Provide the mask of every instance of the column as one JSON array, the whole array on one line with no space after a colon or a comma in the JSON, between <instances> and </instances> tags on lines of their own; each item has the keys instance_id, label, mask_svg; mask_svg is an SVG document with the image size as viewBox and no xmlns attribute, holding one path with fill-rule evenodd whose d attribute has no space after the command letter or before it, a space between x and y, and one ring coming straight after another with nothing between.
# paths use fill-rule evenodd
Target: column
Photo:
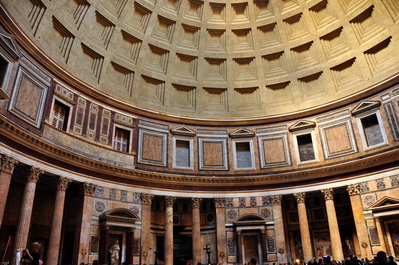
<instances>
[{"instance_id":1,"label":"column","mask_svg":"<svg viewBox=\"0 0 399 265\"><path fill-rule=\"evenodd\" d=\"M385 235L383 227L381 223L381 218L379 217L374 217L375 222L379 239L381 247L381 250L387 252L386 242L385 237Z\"/></svg>"},{"instance_id":2,"label":"column","mask_svg":"<svg viewBox=\"0 0 399 265\"><path fill-rule=\"evenodd\" d=\"M5 208L11 180L13 171L15 166L18 162L18 160L3 154L1 158L0 165L0 227L1 229L2 222L4 215Z\"/></svg>"},{"instance_id":3,"label":"column","mask_svg":"<svg viewBox=\"0 0 399 265\"><path fill-rule=\"evenodd\" d=\"M270 196L271 200L274 220L274 225L276 241L276 248L278 253L277 256L277 263L287 263L287 258L285 236L283 217L282 208L282 195L272 195Z\"/></svg>"},{"instance_id":4,"label":"column","mask_svg":"<svg viewBox=\"0 0 399 265\"><path fill-rule=\"evenodd\" d=\"M216 238L217 242L216 247L216 251L217 263L226 264L226 256L227 248L226 243L227 237L226 239L225 218L225 208L226 198L214 198L216 214Z\"/></svg>"},{"instance_id":5,"label":"column","mask_svg":"<svg viewBox=\"0 0 399 265\"><path fill-rule=\"evenodd\" d=\"M28 238L30 225L35 193L37 182L39 178L44 172L44 171L32 166L28 169L27 176L27 184L26 182L23 195L22 204L19 217L19 222L18 222L13 253L17 253L17 249L22 249L27 248L27 240Z\"/></svg>"},{"instance_id":6,"label":"column","mask_svg":"<svg viewBox=\"0 0 399 265\"><path fill-rule=\"evenodd\" d=\"M126 257L125 261L127 265L133 265L133 258L134 240L134 235L135 227L131 227L127 233L126 246Z\"/></svg>"},{"instance_id":7,"label":"column","mask_svg":"<svg viewBox=\"0 0 399 265\"><path fill-rule=\"evenodd\" d=\"M141 239L141 247L140 264L142 265L146 264L146 257L150 252L150 238L151 216L151 206L154 195L145 193L141 193L142 211L142 218Z\"/></svg>"},{"instance_id":8,"label":"column","mask_svg":"<svg viewBox=\"0 0 399 265\"><path fill-rule=\"evenodd\" d=\"M101 229L100 233L99 252L98 260L100 265L104 265L108 264L108 257L109 237L109 232L110 226L105 224L100 224L100 229Z\"/></svg>"},{"instance_id":9,"label":"column","mask_svg":"<svg viewBox=\"0 0 399 265\"><path fill-rule=\"evenodd\" d=\"M169 196L165 196L165 207L166 205L165 212L165 234L164 257L164 261L165 265L173 265L174 263L174 256L173 249L174 251L173 232L173 206L176 199L176 197Z\"/></svg>"},{"instance_id":10,"label":"column","mask_svg":"<svg viewBox=\"0 0 399 265\"><path fill-rule=\"evenodd\" d=\"M202 199L200 198L191 198L192 204L192 234L193 260L192 264L195 265L199 262L201 262L201 252L202 254L201 241L200 220L200 206Z\"/></svg>"},{"instance_id":11,"label":"column","mask_svg":"<svg viewBox=\"0 0 399 265\"><path fill-rule=\"evenodd\" d=\"M322 189L321 191L324 195L328 221L329 227L330 239L333 259L336 260L344 260L344 258L341 241L338 222L336 214L335 206L333 198L333 191L332 187L327 189Z\"/></svg>"},{"instance_id":12,"label":"column","mask_svg":"<svg viewBox=\"0 0 399 265\"><path fill-rule=\"evenodd\" d=\"M310 233L308 223L307 213L306 209L305 200L306 194L302 192L303 193L293 193L296 198L298 206L298 213L300 228L302 247L304 259L304 262L308 262L309 260L313 258L313 253L312 249Z\"/></svg>"},{"instance_id":13,"label":"column","mask_svg":"<svg viewBox=\"0 0 399 265\"><path fill-rule=\"evenodd\" d=\"M261 264L265 263L267 260L267 248L266 244L267 240L266 234L266 230L267 229L264 228L260 229L261 235L261 240L262 256L259 258L258 263Z\"/></svg>"},{"instance_id":14,"label":"column","mask_svg":"<svg viewBox=\"0 0 399 265\"><path fill-rule=\"evenodd\" d=\"M237 230L236 233L237 250L237 263L238 265L242 265L243 263L242 250L243 252L242 245L241 230Z\"/></svg>"},{"instance_id":15,"label":"column","mask_svg":"<svg viewBox=\"0 0 399 265\"><path fill-rule=\"evenodd\" d=\"M91 183L83 183L83 190L84 194L82 212L80 227L80 232L78 237L79 241L76 245L78 246L78 251L73 253L78 254L74 258L75 264L79 264L83 261L86 265L89 261L87 252L88 253L91 236L91 222L93 203L93 196L96 186Z\"/></svg>"},{"instance_id":16,"label":"column","mask_svg":"<svg viewBox=\"0 0 399 265\"><path fill-rule=\"evenodd\" d=\"M347 187L347 190L350 196L351 205L357 234L358 240L361 247L360 252L362 258L366 258L372 259L373 256L371 251L369 239L363 211L360 194L360 184L352 184Z\"/></svg>"},{"instance_id":17,"label":"column","mask_svg":"<svg viewBox=\"0 0 399 265\"><path fill-rule=\"evenodd\" d=\"M59 258L60 241L61 235L63 216L65 198L66 190L72 179L60 176L58 180L54 208L49 239L49 242L46 259L46 264L58 264Z\"/></svg>"}]
</instances>

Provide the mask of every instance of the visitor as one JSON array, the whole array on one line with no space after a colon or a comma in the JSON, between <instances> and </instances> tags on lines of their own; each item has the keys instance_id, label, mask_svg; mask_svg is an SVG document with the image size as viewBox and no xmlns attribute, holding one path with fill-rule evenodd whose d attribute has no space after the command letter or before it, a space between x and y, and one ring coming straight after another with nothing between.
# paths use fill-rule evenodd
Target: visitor
<instances>
[{"instance_id":1,"label":"visitor","mask_svg":"<svg viewBox=\"0 0 399 265\"><path fill-rule=\"evenodd\" d=\"M43 263L40 259L40 254L39 252L41 245L39 242L33 242L31 245L31 249L24 249L22 253L22 257L21 262L22 265L42 265Z\"/></svg>"}]
</instances>

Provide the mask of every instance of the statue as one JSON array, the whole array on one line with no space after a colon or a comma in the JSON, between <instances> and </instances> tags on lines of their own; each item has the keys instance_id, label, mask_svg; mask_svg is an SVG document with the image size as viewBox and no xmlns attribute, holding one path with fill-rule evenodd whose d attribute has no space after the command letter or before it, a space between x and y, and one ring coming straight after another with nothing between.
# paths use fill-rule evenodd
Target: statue
<instances>
[{"instance_id":1,"label":"statue","mask_svg":"<svg viewBox=\"0 0 399 265\"><path fill-rule=\"evenodd\" d=\"M111 265L118 265L119 257L119 253L120 249L119 245L119 241L117 240L110 248L109 250L110 254Z\"/></svg>"}]
</instances>

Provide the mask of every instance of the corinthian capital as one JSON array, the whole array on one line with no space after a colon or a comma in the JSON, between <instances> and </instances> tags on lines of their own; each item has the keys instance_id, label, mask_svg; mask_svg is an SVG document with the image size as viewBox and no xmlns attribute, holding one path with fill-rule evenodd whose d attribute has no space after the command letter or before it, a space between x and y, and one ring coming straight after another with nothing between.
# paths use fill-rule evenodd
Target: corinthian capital
<instances>
[{"instance_id":1,"label":"corinthian capital","mask_svg":"<svg viewBox=\"0 0 399 265\"><path fill-rule=\"evenodd\" d=\"M221 198L217 197L219 198L214 198L215 207L225 207L226 199L227 198Z\"/></svg>"},{"instance_id":2,"label":"corinthian capital","mask_svg":"<svg viewBox=\"0 0 399 265\"><path fill-rule=\"evenodd\" d=\"M154 196L153 194L143 193L142 192L141 197L142 204L151 205L152 203L152 199L153 201Z\"/></svg>"},{"instance_id":3,"label":"corinthian capital","mask_svg":"<svg viewBox=\"0 0 399 265\"><path fill-rule=\"evenodd\" d=\"M170 196L165 196L165 203L166 207L173 207L175 200L176 202L176 197Z\"/></svg>"},{"instance_id":4,"label":"corinthian capital","mask_svg":"<svg viewBox=\"0 0 399 265\"><path fill-rule=\"evenodd\" d=\"M296 197L297 203L305 203L305 201L306 193L302 192L300 193L294 193L293 195Z\"/></svg>"},{"instance_id":5,"label":"corinthian capital","mask_svg":"<svg viewBox=\"0 0 399 265\"><path fill-rule=\"evenodd\" d=\"M84 195L93 196L94 193L96 188L96 184L95 186L94 184L85 182L84 184L83 182L83 187Z\"/></svg>"},{"instance_id":6,"label":"corinthian capital","mask_svg":"<svg viewBox=\"0 0 399 265\"><path fill-rule=\"evenodd\" d=\"M200 204L202 200L202 198L193 198L195 197L191 198L192 206L194 208L199 208L200 206Z\"/></svg>"},{"instance_id":7,"label":"corinthian capital","mask_svg":"<svg viewBox=\"0 0 399 265\"><path fill-rule=\"evenodd\" d=\"M12 173L14 169L15 166L19 161L15 159L14 158L3 154L1 158L0 170L3 171L10 173Z\"/></svg>"},{"instance_id":8,"label":"corinthian capital","mask_svg":"<svg viewBox=\"0 0 399 265\"><path fill-rule=\"evenodd\" d=\"M282 197L282 195L271 195L270 197L272 205L281 205Z\"/></svg>"},{"instance_id":9,"label":"corinthian capital","mask_svg":"<svg viewBox=\"0 0 399 265\"><path fill-rule=\"evenodd\" d=\"M358 184L350 184L352 185L348 185L347 190L350 196L351 195L356 195L360 194L360 185Z\"/></svg>"},{"instance_id":10,"label":"corinthian capital","mask_svg":"<svg viewBox=\"0 0 399 265\"><path fill-rule=\"evenodd\" d=\"M68 186L72 181L72 179L60 176L57 182L57 188L60 190L66 190Z\"/></svg>"},{"instance_id":11,"label":"corinthian capital","mask_svg":"<svg viewBox=\"0 0 399 265\"><path fill-rule=\"evenodd\" d=\"M327 200L333 200L333 193L334 193L332 188L327 188L329 189L322 189L321 191L324 195L324 199Z\"/></svg>"},{"instance_id":12,"label":"corinthian capital","mask_svg":"<svg viewBox=\"0 0 399 265\"><path fill-rule=\"evenodd\" d=\"M44 172L44 170L42 170L39 168L32 166L27 170L27 178L29 182L37 182L39 178Z\"/></svg>"}]
</instances>

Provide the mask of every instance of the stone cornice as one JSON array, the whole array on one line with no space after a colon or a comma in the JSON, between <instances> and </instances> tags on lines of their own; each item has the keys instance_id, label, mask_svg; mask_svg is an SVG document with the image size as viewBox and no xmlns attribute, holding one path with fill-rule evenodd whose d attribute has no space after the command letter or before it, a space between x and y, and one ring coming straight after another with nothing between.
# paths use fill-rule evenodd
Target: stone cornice
<instances>
[{"instance_id":1,"label":"stone cornice","mask_svg":"<svg viewBox=\"0 0 399 265\"><path fill-rule=\"evenodd\" d=\"M218 177L199 175L183 175L168 173L160 173L128 168L123 167L92 159L62 148L53 144L34 134L24 130L0 115L0 133L1 137L7 138L18 144L22 145L26 148L52 159L58 163L68 164L75 170L79 169L94 176L101 174L101 177L106 179L119 178L118 181L131 183L135 183L150 187L155 184L158 187L170 188L174 185L180 185L192 189L196 189L201 186L204 190L221 190L228 187L231 190L248 190L269 187L272 185L289 186L296 182L307 181L336 176L342 178L342 174L351 174L356 171L368 169L397 161L399 156L399 149L387 150L386 152L371 156L364 156L358 159L350 159L336 164L322 165L318 164L312 168L302 169L294 168L290 171L276 172L257 171L257 174L241 176L240 175L228 176L219 175Z\"/></svg>"}]
</instances>

